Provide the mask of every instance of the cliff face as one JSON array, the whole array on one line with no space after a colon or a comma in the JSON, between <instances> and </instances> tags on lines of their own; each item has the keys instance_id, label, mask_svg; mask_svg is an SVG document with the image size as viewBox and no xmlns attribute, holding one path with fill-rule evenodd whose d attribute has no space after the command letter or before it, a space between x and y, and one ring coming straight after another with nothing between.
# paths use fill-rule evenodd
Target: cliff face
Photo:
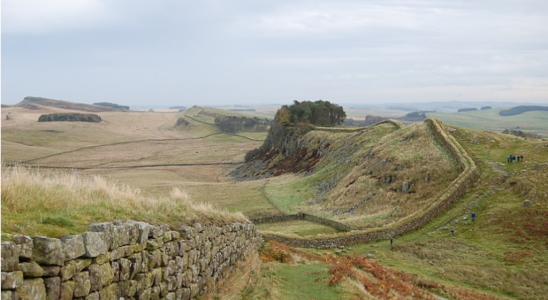
<instances>
[{"instance_id":1,"label":"cliff face","mask_svg":"<svg viewBox=\"0 0 548 300\"><path fill-rule=\"evenodd\" d=\"M155 226L141 222L127 221L129 222L101 223L90 226L93 231L58 239L15 235L12 242L2 242L2 299L121 299L194 299L211 291L219 280L225 277L233 269L236 262L243 260L258 249L262 243L262 238L252 223L236 223L220 227L197 224L191 227L184 226L174 232L167 225Z\"/></svg>"}]
</instances>

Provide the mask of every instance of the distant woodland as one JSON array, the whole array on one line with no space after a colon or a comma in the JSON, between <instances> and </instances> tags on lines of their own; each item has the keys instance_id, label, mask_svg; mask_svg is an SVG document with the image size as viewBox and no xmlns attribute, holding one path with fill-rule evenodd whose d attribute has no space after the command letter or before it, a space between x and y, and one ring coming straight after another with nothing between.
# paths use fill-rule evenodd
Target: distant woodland
<instances>
[{"instance_id":1,"label":"distant woodland","mask_svg":"<svg viewBox=\"0 0 548 300\"><path fill-rule=\"evenodd\" d=\"M248 131L267 131L271 124L271 120L266 119L262 119L255 117L251 118L240 116L216 116L215 119L215 124L222 132L232 133Z\"/></svg>"},{"instance_id":2,"label":"distant woodland","mask_svg":"<svg viewBox=\"0 0 548 300\"><path fill-rule=\"evenodd\" d=\"M505 110L501 110L498 115L504 116L508 116L517 115L525 112L532 111L548 111L548 107L542 106L518 106Z\"/></svg>"},{"instance_id":3,"label":"distant woodland","mask_svg":"<svg viewBox=\"0 0 548 300\"><path fill-rule=\"evenodd\" d=\"M57 113L53 114L41 115L38 120L38 122L54 122L59 121L80 122L93 122L98 123L102 121L101 117L95 114L90 114L70 113Z\"/></svg>"},{"instance_id":4,"label":"distant woodland","mask_svg":"<svg viewBox=\"0 0 548 300\"><path fill-rule=\"evenodd\" d=\"M457 112L462 112L473 111L477 111L477 108L462 108L457 110L459 111Z\"/></svg>"}]
</instances>

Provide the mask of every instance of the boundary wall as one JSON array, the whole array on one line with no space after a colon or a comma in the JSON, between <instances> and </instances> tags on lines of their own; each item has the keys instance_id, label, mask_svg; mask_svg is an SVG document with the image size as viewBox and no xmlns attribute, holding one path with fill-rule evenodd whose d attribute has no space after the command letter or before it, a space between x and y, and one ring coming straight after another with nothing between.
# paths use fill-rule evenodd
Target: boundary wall
<instances>
[{"instance_id":1,"label":"boundary wall","mask_svg":"<svg viewBox=\"0 0 548 300\"><path fill-rule=\"evenodd\" d=\"M399 224L381 229L365 231L355 231L347 233L338 234L334 237L308 238L291 237L283 235L271 233L263 233L264 240L272 240L285 243L292 246L307 248L330 248L347 245L388 239L393 236L404 234L417 229L425 224L442 212L465 193L468 187L474 183L479 173L474 162L461 145L451 136L446 133L438 119L428 118L424 122L426 123L433 137L451 156L457 163L462 171L459 175L438 197L433 203L422 212Z\"/></svg>"},{"instance_id":2,"label":"boundary wall","mask_svg":"<svg viewBox=\"0 0 548 300\"><path fill-rule=\"evenodd\" d=\"M405 127L406 126L402 123L398 121L390 119L386 120L384 120L364 127L350 128L325 127L315 126L316 125L311 125L314 130L332 132L359 132L374 126L385 124L390 124L397 128L397 129L401 129Z\"/></svg>"},{"instance_id":3,"label":"boundary wall","mask_svg":"<svg viewBox=\"0 0 548 300\"><path fill-rule=\"evenodd\" d=\"M317 216L300 212L302 213L275 216L267 217L252 219L251 221L255 224L275 223L280 222L299 220L304 220L315 223L327 226L334 228L339 231L348 232L354 230L354 228L350 226L332 220Z\"/></svg>"},{"instance_id":4,"label":"boundary wall","mask_svg":"<svg viewBox=\"0 0 548 300\"><path fill-rule=\"evenodd\" d=\"M204 226L198 223L191 226L182 226L179 230L173 231L166 225L154 226L144 222L128 221L127 222L99 223L90 225L92 231L59 239L44 237L30 237L22 235L14 235L12 242L1 242L2 300L31 299L63 300L68 299L102 300L165 299L196 299L205 294L214 290L217 282L228 275L235 267L236 262L244 260L247 256L258 251L263 241L254 224L248 223L237 223L221 226Z\"/></svg>"}]
</instances>

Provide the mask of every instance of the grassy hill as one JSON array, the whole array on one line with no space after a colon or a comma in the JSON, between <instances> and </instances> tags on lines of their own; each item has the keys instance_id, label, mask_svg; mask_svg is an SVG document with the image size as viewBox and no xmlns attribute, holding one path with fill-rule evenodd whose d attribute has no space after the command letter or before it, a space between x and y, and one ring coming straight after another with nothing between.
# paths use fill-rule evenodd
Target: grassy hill
<instances>
[{"instance_id":1,"label":"grassy hill","mask_svg":"<svg viewBox=\"0 0 548 300\"><path fill-rule=\"evenodd\" d=\"M120 109L116 109L111 107L99 106L91 105L80 103L58 100L51 99L39 97L25 97L24 100L13 106L23 107L28 108L35 109L40 106L60 108L70 110L76 110L90 112L120 111Z\"/></svg>"},{"instance_id":2,"label":"grassy hill","mask_svg":"<svg viewBox=\"0 0 548 300\"><path fill-rule=\"evenodd\" d=\"M2 231L58 235L80 231L91 220L122 217L141 218L175 223L196 218L210 218L208 213L187 209L180 193L170 194L174 187L185 192L193 202L202 202L205 211L213 211L212 220L221 220L224 216L214 213L213 206L253 218L305 211L367 230L405 220L426 209L435 194L443 192L459 172L454 160L434 138L422 122L400 129L387 123L360 129L334 129L316 128L295 141L307 151L295 151L292 156L275 155L246 170L249 181L235 181L227 174L242 163L246 152L260 146L262 142L220 133L213 124L215 111L200 113L210 108L193 107L182 113L102 112L103 122L97 124L37 123L38 112L18 107L2 107L2 113L12 112L13 119L2 123L2 155L4 162L19 161L39 171L21 177L24 186L33 186L20 201L14 201L9 170L2 171ZM433 294L449 299L546 299L548 280L548 142L483 131L490 126L497 126L497 109L448 115L478 130L452 125L450 119L444 119L444 130L473 158L480 174L463 196L421 228L404 235L395 236L392 249L388 240L346 246L342 249L297 249L281 245L266 246L261 258L241 266L216 297L222 299L371 299L412 298L409 293L418 290L423 299L433 299ZM261 224L260 229L309 239L338 234L331 228L302 221L290 223ZM76 176L92 186L85 194L102 196L89 202L74 193ZM544 112L529 112L505 119L521 117L523 122L543 128ZM123 207L133 201L147 201L146 211L134 213ZM58 203L35 202L37 193L47 199L60 194L68 196ZM509 153L525 155L524 162L506 163ZM179 117L186 117L191 127L174 128ZM401 191L404 181L412 184L407 194ZM265 134L255 136L245 132L246 137L264 140ZM35 181L52 184L36 188ZM78 207L70 207L75 202L86 204ZM472 211L477 215L476 221L471 220Z\"/></svg>"},{"instance_id":3,"label":"grassy hill","mask_svg":"<svg viewBox=\"0 0 548 300\"><path fill-rule=\"evenodd\" d=\"M458 113L427 113L427 116L437 118L441 120L445 123L467 128L479 130L486 130L500 132L506 129L514 129L519 126L523 132L537 134L544 138L548 137L548 111L531 111L511 116L502 116L499 114L503 109L494 108L489 110L481 110Z\"/></svg>"}]
</instances>

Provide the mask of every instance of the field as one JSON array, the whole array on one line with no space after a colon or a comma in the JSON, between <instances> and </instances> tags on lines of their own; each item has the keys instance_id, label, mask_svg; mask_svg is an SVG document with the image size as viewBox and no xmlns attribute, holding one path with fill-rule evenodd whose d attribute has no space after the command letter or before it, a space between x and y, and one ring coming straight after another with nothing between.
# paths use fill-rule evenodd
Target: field
<instances>
[{"instance_id":1,"label":"field","mask_svg":"<svg viewBox=\"0 0 548 300\"><path fill-rule=\"evenodd\" d=\"M327 250L295 249L280 245L274 247L241 267L214 299L410 299L405 293L418 289L425 300L437 295L447 299L546 299L548 283L548 145L544 140L530 140L490 132L517 126L548 136L546 113L533 112L502 119L495 110L453 114L433 114L448 124L447 129L474 159L480 171L479 179L460 200L421 229L394 239L394 247L385 241ZM193 203L240 213L251 218L306 211L355 226L369 227L390 222L395 214L383 209L383 203L373 203L352 215L332 213L335 207L350 208L353 193L369 192L372 185L359 177L367 170L385 179L399 165L407 164L394 186L400 186L404 177L424 181L424 173L429 171L436 185L429 190L424 186L409 197L442 189L446 182L435 178L452 179L457 175L447 167L452 165L435 144L426 144L428 136L418 124L398 131L388 126L381 126L360 137L364 149L353 152L351 145L345 145L342 133L318 132L309 138L310 143L328 139L340 141L330 161L319 162L314 175L288 174L273 178L248 181L235 181L227 173L243 162L245 153L261 145L266 133L242 132L237 135L222 134L213 124L214 114L235 113L194 107L184 112L100 112L102 123L55 122L36 123L40 114L66 112L66 109L42 106L37 110L14 107L2 108L2 115L10 114L10 120L2 120L2 160L4 165L20 164L49 177L74 174L91 182L97 174L116 186L127 186L143 199L169 198L174 187L178 189ZM37 208L35 213L13 218L2 203L2 233L23 232L58 236L83 230L85 223L110 218L136 217L128 212L112 209L115 215L100 215L95 210L52 212ZM258 225L259 229L306 237L322 234L336 234L333 228L303 221ZM364 159L370 150L392 161L390 172L375 168L375 161ZM393 198L394 203L411 213L414 203L420 208L426 204ZM321 195L322 182L329 182L342 183L331 195ZM509 153L526 155L523 163L506 163ZM273 115L271 107L252 113L259 116ZM188 126L174 126L181 116L188 122ZM424 169L427 158L436 161L430 169ZM373 293L371 284L385 287ZM348 178L338 177L337 173L350 174ZM416 141L406 142L411 133ZM472 211L477 215L476 221L471 220ZM319 199L318 205L308 203ZM449 234L452 226L456 235ZM360 189L351 190L360 183Z\"/></svg>"}]
</instances>

